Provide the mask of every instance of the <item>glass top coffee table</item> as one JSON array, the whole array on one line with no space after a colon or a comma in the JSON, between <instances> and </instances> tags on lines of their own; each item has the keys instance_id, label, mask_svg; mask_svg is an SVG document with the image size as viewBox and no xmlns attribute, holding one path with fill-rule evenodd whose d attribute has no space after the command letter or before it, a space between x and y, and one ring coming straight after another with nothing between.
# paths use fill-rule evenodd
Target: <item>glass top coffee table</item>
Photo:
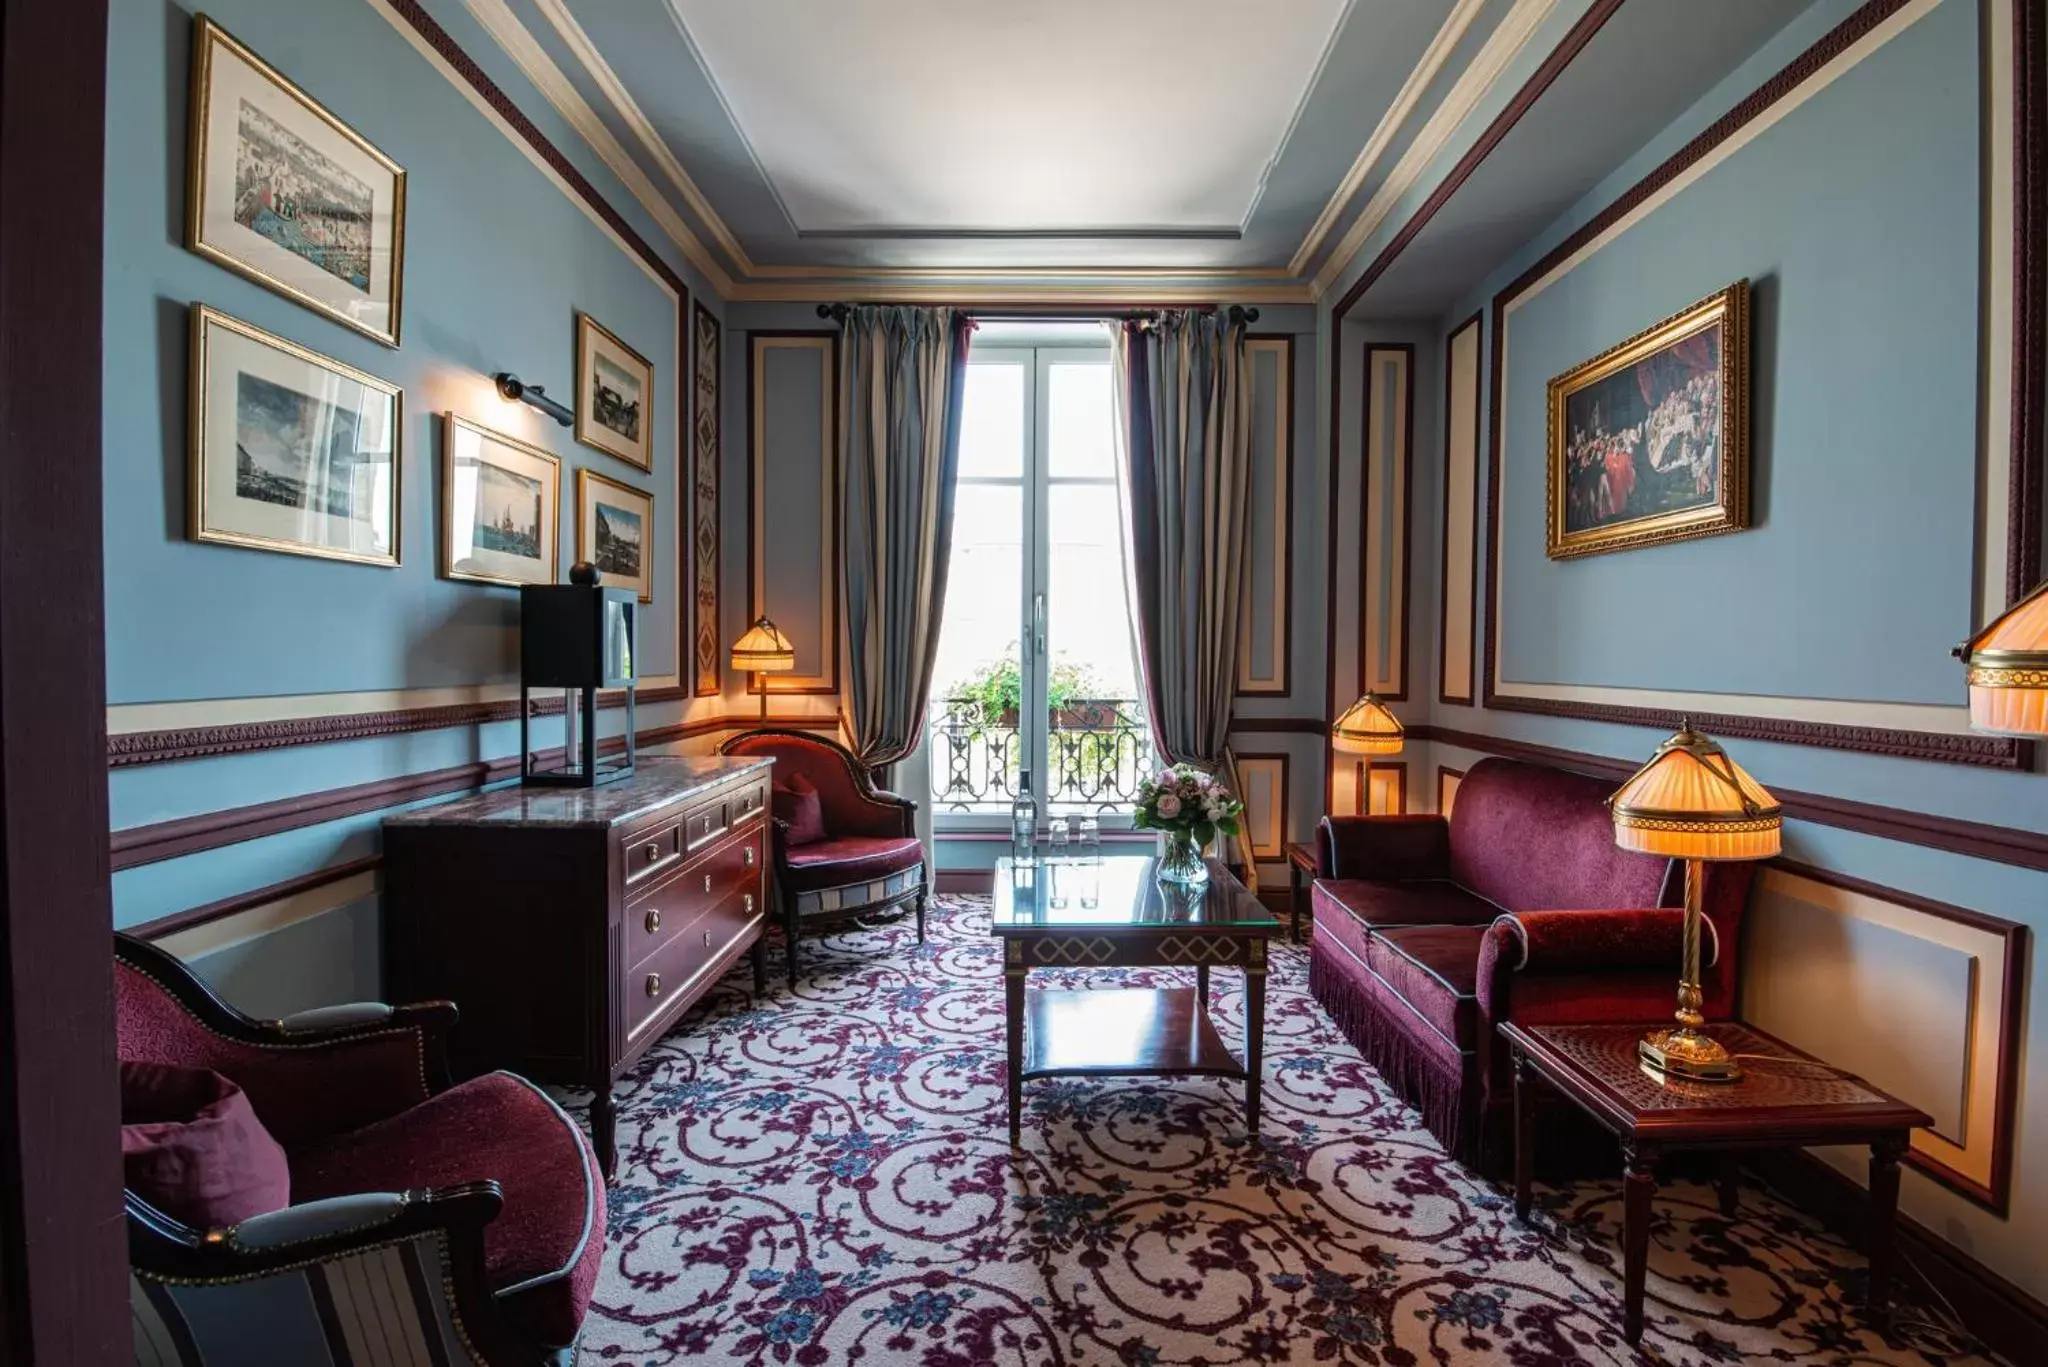
<instances>
[{"instance_id":1,"label":"glass top coffee table","mask_svg":"<svg viewBox=\"0 0 2048 1367\"><path fill-rule=\"evenodd\" d=\"M1008 1067L1008 1119L1012 1143L1020 1139L1023 1082L1030 1078L1066 1075L1151 1076L1200 1075L1244 1078L1248 1130L1258 1132L1267 944L1280 928L1277 919L1221 865L1212 862L1209 884L1191 890L1157 883L1151 856L1109 856L1097 859L1045 861L1021 867L1001 858L995 872L992 932L1003 941ZM1196 987L1065 990L1027 987L1027 976L1034 968L1195 967ZM1218 965L1242 969L1245 987L1245 1061L1230 1054L1207 1013L1209 968Z\"/></svg>"}]
</instances>

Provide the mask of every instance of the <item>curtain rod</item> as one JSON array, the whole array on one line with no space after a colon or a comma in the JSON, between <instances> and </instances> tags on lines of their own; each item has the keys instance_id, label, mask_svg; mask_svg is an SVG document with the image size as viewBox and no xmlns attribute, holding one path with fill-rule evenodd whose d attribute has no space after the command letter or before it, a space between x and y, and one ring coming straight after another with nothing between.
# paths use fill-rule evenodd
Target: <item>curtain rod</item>
<instances>
[{"instance_id":1,"label":"curtain rod","mask_svg":"<svg viewBox=\"0 0 2048 1367\"><path fill-rule=\"evenodd\" d=\"M1167 309L1134 310L1107 310L1078 308L1057 308L1028 312L964 310L975 321L1032 322L1062 319L1111 320L1144 322L1157 321ZM852 306L844 303L819 304L815 310L819 318L842 323ZM1232 305L1227 308L1228 321L1235 324L1256 323L1261 315L1257 308ZM1207 314L1218 312L1221 305L1191 307L1188 312Z\"/></svg>"}]
</instances>

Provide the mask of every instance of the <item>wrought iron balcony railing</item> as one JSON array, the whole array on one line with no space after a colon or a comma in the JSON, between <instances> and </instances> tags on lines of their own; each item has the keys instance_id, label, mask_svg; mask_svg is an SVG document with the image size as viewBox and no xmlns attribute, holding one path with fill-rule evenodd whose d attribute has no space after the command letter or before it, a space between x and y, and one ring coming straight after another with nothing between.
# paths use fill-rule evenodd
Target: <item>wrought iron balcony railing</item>
<instances>
[{"instance_id":1,"label":"wrought iron balcony railing","mask_svg":"<svg viewBox=\"0 0 2048 1367\"><path fill-rule=\"evenodd\" d=\"M1034 785L1036 799L1050 809L1090 809L1105 813L1129 808L1151 761L1150 742L1135 700L1086 700L1053 712L1048 739L1049 776ZM1014 800L1025 761L1021 733L1014 713L990 717L977 699L946 699L930 729L932 794L936 811L1004 810Z\"/></svg>"}]
</instances>

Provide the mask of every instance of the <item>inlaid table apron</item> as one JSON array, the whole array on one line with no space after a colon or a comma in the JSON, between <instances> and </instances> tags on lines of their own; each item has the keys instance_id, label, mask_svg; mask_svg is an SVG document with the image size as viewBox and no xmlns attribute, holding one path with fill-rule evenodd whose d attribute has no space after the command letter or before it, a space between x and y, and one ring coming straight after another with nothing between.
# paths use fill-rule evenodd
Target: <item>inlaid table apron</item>
<instances>
[{"instance_id":1,"label":"inlaid table apron","mask_svg":"<svg viewBox=\"0 0 2048 1367\"><path fill-rule=\"evenodd\" d=\"M1193 889L1156 882L1152 858L1125 856L1019 865L1002 858L995 873L992 931L1004 944L1009 1130L1013 1144L1021 1137L1022 1083L1031 1078L1066 1075L1174 1076L1202 1075L1244 1079L1248 1129L1258 1130L1267 949L1279 921L1221 865L1212 864L1209 883ZM1195 967L1196 987L1060 990L1029 987L1026 978L1036 968ZM1245 1048L1242 1063L1225 1045L1208 1014L1209 970L1217 966L1242 970L1245 995Z\"/></svg>"}]
</instances>

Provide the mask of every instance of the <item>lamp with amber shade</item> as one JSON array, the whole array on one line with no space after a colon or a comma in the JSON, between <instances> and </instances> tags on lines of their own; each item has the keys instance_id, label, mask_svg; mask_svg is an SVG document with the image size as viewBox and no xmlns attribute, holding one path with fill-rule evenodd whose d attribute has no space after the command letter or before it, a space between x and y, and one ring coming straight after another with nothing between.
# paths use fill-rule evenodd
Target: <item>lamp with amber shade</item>
<instances>
[{"instance_id":1,"label":"lamp with amber shade","mask_svg":"<svg viewBox=\"0 0 2048 1367\"><path fill-rule=\"evenodd\" d=\"M793 645L766 616L762 614L732 646L729 663L734 670L759 675L775 672L786 672L795 668L795 657ZM761 719L765 724L768 714L768 692L766 678L757 680L761 695Z\"/></svg>"},{"instance_id":2,"label":"lamp with amber shade","mask_svg":"<svg viewBox=\"0 0 2048 1367\"><path fill-rule=\"evenodd\" d=\"M1405 732L1403 725L1374 693L1368 691L1342 713L1332 726L1330 733L1333 747L1336 751L1360 755L1363 766L1360 795L1360 811L1371 814L1371 756L1399 754L1404 744Z\"/></svg>"},{"instance_id":3,"label":"lamp with amber shade","mask_svg":"<svg viewBox=\"0 0 2048 1367\"><path fill-rule=\"evenodd\" d=\"M1689 719L1609 799L1618 847L1685 861L1682 975L1678 991L1677 1027L1653 1031L1638 1044L1642 1061L1663 1074L1698 1081L1737 1081L1741 1068L1720 1044L1703 1032L1700 950L1704 861L1764 860L1780 852L1782 816L1778 802L1711 740L1691 728Z\"/></svg>"},{"instance_id":4,"label":"lamp with amber shade","mask_svg":"<svg viewBox=\"0 0 2048 1367\"><path fill-rule=\"evenodd\" d=\"M1955 648L1955 653L1966 665L1971 721L1974 729L2001 734L2028 736L2048 735L2048 583L2044 583L1970 640Z\"/></svg>"}]
</instances>

